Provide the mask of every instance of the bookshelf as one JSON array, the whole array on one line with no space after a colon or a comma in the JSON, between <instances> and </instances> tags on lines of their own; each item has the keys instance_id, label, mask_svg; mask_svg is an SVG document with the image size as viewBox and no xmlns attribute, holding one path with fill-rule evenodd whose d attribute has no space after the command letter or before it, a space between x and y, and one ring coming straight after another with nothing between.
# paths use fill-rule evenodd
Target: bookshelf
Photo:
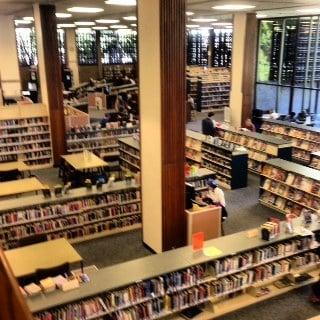
<instances>
[{"instance_id":1,"label":"bookshelf","mask_svg":"<svg viewBox=\"0 0 320 320\"><path fill-rule=\"evenodd\" d=\"M262 123L261 129L264 134L268 134L277 137L281 137L281 138L292 142L292 159L297 162L304 164L309 164L311 159L311 153L313 152L320 151L320 129L312 127L289 122L287 121L271 120L263 120L263 125Z\"/></svg>"},{"instance_id":2,"label":"bookshelf","mask_svg":"<svg viewBox=\"0 0 320 320\"><path fill-rule=\"evenodd\" d=\"M315 169L320 170L320 151L316 152L312 152L311 155L310 165L309 166Z\"/></svg>"},{"instance_id":3,"label":"bookshelf","mask_svg":"<svg viewBox=\"0 0 320 320\"><path fill-rule=\"evenodd\" d=\"M320 171L298 164L281 159L271 159L265 162L261 175L260 190L260 195L259 200L261 204L272 208L281 213L286 214L290 213L298 216L306 212L310 212L316 214L320 213Z\"/></svg>"},{"instance_id":4,"label":"bookshelf","mask_svg":"<svg viewBox=\"0 0 320 320\"><path fill-rule=\"evenodd\" d=\"M134 185L128 186L123 180L115 183L111 186L103 185L102 190L98 190L94 187L90 190L83 188L74 189L70 190L68 194L58 197L52 196L52 198L46 199L41 195L25 197L20 198L19 202L13 199L1 201L0 206L0 240L1 246L5 249L17 247L20 239L36 234L45 234L49 240L64 237L68 239L70 243L76 243L117 233L123 232L141 227L141 209L140 190L139 186Z\"/></svg>"},{"instance_id":5,"label":"bookshelf","mask_svg":"<svg viewBox=\"0 0 320 320\"><path fill-rule=\"evenodd\" d=\"M227 68L209 68L205 69L200 67L189 67L187 71L187 87L188 93L194 98L197 110L200 112L206 112L220 108L227 107L229 106L230 87L230 70Z\"/></svg>"},{"instance_id":6,"label":"bookshelf","mask_svg":"<svg viewBox=\"0 0 320 320\"><path fill-rule=\"evenodd\" d=\"M260 174L264 162L271 158L281 158L287 160L291 160L292 144L288 141L283 139L279 139L271 136L255 132L242 131L238 131L230 128L221 128L222 135L222 139L244 147L248 150L248 168L252 173Z\"/></svg>"},{"instance_id":7,"label":"bookshelf","mask_svg":"<svg viewBox=\"0 0 320 320\"><path fill-rule=\"evenodd\" d=\"M190 184L195 187L195 191L201 193L207 191L208 191L208 187L207 183L208 179L216 177L215 176L215 172L212 171L205 168L199 168L196 173L187 177L186 178L186 182Z\"/></svg>"},{"instance_id":8,"label":"bookshelf","mask_svg":"<svg viewBox=\"0 0 320 320\"><path fill-rule=\"evenodd\" d=\"M129 136L131 137L127 137L118 139L119 143L120 161L120 167L125 171L129 171L133 173L136 173L140 171L140 143L138 139L133 136Z\"/></svg>"},{"instance_id":9,"label":"bookshelf","mask_svg":"<svg viewBox=\"0 0 320 320\"><path fill-rule=\"evenodd\" d=\"M52 166L52 157L51 136L50 123L47 108L41 104L29 104L27 105L15 105L0 108L0 162L19 161L25 162L32 170L37 169L46 168Z\"/></svg>"},{"instance_id":10,"label":"bookshelf","mask_svg":"<svg viewBox=\"0 0 320 320\"><path fill-rule=\"evenodd\" d=\"M193 131L187 130L186 139L186 160L190 163L210 170L214 172L221 186L228 189L233 189L242 188L247 186L248 153L246 150L242 150L235 144L216 138L209 137Z\"/></svg>"},{"instance_id":11,"label":"bookshelf","mask_svg":"<svg viewBox=\"0 0 320 320\"><path fill-rule=\"evenodd\" d=\"M138 131L138 126L123 127L118 123L109 123L107 128L101 128L99 124L80 127L76 127L72 128L66 133L67 143L67 147L68 153L77 153L82 151L85 149L92 151L101 157L110 156L114 156L119 155L119 147L118 138L126 137L126 136L134 134Z\"/></svg>"},{"instance_id":12,"label":"bookshelf","mask_svg":"<svg viewBox=\"0 0 320 320\"><path fill-rule=\"evenodd\" d=\"M261 297L256 297L253 289L268 286L272 291L262 299L267 299L294 289L300 286L318 281L319 265L319 257L316 251L319 245L313 236L303 236L285 233L285 226L282 222L282 231L278 237L266 242L257 237L249 238L246 231L211 240L205 242L205 248L213 247L218 249L217 255L213 257L205 254L202 250L196 256L190 246L173 250L102 269L92 275L89 283L81 285L79 289L64 293L56 291L44 296L40 296L27 299L28 305L36 320L43 320L51 314L63 313L72 308L89 311L85 314L85 319L98 319L105 317L112 319L121 319L131 313L135 314L137 319L158 319L169 316L180 320L178 313L192 306L206 304L206 309L197 319L211 319L261 301ZM273 283L286 275L290 275L298 272L309 272L314 278L304 283L294 285L281 289L274 288ZM312 231L319 232L319 224L315 220L308 229ZM91 303L99 305L91 313L85 306ZM302 219L294 219L294 226L297 230L302 223ZM136 315L136 311L141 311L145 316ZM237 293L232 298L231 293ZM137 292L132 296L130 292Z\"/></svg>"}]
</instances>

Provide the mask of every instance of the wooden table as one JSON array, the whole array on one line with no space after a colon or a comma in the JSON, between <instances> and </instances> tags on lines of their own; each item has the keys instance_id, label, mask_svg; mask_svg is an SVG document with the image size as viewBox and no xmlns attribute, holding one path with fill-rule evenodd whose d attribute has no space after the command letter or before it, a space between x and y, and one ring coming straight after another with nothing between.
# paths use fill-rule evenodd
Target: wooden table
<instances>
[{"instance_id":1,"label":"wooden table","mask_svg":"<svg viewBox=\"0 0 320 320\"><path fill-rule=\"evenodd\" d=\"M8 171L18 169L16 170L23 171L29 171L30 169L30 168L27 164L22 161L14 161L12 162L8 162L0 163L0 171Z\"/></svg>"},{"instance_id":2,"label":"wooden table","mask_svg":"<svg viewBox=\"0 0 320 320\"><path fill-rule=\"evenodd\" d=\"M34 177L12 181L5 182L1 182L0 185L0 197L1 197L20 194L25 193L38 191L44 189L44 186L37 178Z\"/></svg>"},{"instance_id":3,"label":"wooden table","mask_svg":"<svg viewBox=\"0 0 320 320\"><path fill-rule=\"evenodd\" d=\"M67 155L63 155L62 158L71 166L76 170L80 171L97 168L101 168L107 166L109 164L91 152L89 151L85 151L87 152L76 153Z\"/></svg>"},{"instance_id":4,"label":"wooden table","mask_svg":"<svg viewBox=\"0 0 320 320\"><path fill-rule=\"evenodd\" d=\"M5 251L5 255L12 269L13 273L17 278L35 274L36 270L41 268L42 269L52 268L60 265L64 263L82 263L83 259L65 238L61 238L32 245L14 249Z\"/></svg>"}]
</instances>

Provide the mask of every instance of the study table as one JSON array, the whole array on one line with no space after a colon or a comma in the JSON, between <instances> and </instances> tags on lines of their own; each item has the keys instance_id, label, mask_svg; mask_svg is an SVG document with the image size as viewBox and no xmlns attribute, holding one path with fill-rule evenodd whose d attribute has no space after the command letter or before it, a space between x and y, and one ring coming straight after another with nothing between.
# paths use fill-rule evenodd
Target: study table
<instances>
[{"instance_id":1,"label":"study table","mask_svg":"<svg viewBox=\"0 0 320 320\"><path fill-rule=\"evenodd\" d=\"M33 177L29 178L11 181L5 182L0 182L0 197L2 197L14 195L31 192L36 192L40 190L44 189L44 186L37 178Z\"/></svg>"},{"instance_id":2,"label":"study table","mask_svg":"<svg viewBox=\"0 0 320 320\"><path fill-rule=\"evenodd\" d=\"M14 161L12 162L8 162L0 163L0 171L5 171L16 170L16 169L23 172L24 171L30 171L30 167L25 163L22 161Z\"/></svg>"},{"instance_id":3,"label":"study table","mask_svg":"<svg viewBox=\"0 0 320 320\"><path fill-rule=\"evenodd\" d=\"M67 163L73 168L76 170L80 171L92 169L105 167L109 164L103 160L90 151L83 151L85 152L71 154L67 155L63 155L62 157L66 163Z\"/></svg>"},{"instance_id":4,"label":"study table","mask_svg":"<svg viewBox=\"0 0 320 320\"><path fill-rule=\"evenodd\" d=\"M23 247L5 251L5 255L12 269L14 276L18 278L34 274L37 269L46 269L55 267L65 263L81 263L81 268L82 266L83 259L67 240L64 238L60 238Z\"/></svg>"}]
</instances>

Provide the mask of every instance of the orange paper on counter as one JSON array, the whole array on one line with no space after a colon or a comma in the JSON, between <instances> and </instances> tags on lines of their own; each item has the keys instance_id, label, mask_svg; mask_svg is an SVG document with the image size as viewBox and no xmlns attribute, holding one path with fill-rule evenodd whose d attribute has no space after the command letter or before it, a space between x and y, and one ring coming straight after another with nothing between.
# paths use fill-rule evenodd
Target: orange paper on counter
<instances>
[{"instance_id":1,"label":"orange paper on counter","mask_svg":"<svg viewBox=\"0 0 320 320\"><path fill-rule=\"evenodd\" d=\"M192 247L194 251L201 250L203 249L204 239L204 232L197 232L192 235Z\"/></svg>"}]
</instances>

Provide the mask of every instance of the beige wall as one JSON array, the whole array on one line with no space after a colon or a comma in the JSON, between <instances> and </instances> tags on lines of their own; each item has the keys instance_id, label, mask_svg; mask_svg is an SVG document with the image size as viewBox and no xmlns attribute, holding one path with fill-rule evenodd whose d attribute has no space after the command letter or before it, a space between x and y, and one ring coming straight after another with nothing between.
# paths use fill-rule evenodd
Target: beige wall
<instances>
[{"instance_id":1,"label":"beige wall","mask_svg":"<svg viewBox=\"0 0 320 320\"><path fill-rule=\"evenodd\" d=\"M160 67L160 47L159 0L139 0L138 12L139 28L138 32L139 38L139 60L144 62L139 64L140 109L141 121L141 152L142 188L143 228L143 241L156 252L162 252L162 196L161 187L162 183L161 160L161 90Z\"/></svg>"},{"instance_id":2,"label":"beige wall","mask_svg":"<svg viewBox=\"0 0 320 320\"><path fill-rule=\"evenodd\" d=\"M15 31L14 20L14 16L5 16L1 15L0 18L0 71L1 86L3 91L4 96L13 96L20 95L21 93L20 76L18 58L17 53Z\"/></svg>"}]
</instances>

